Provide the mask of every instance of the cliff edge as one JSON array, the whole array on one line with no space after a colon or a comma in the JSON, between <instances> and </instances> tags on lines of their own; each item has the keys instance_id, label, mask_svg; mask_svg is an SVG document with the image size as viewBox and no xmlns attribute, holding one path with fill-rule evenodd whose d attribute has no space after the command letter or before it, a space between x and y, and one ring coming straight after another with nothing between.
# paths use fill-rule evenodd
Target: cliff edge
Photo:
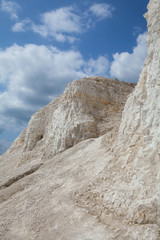
<instances>
[{"instance_id":1,"label":"cliff edge","mask_svg":"<svg viewBox=\"0 0 160 240\"><path fill-rule=\"evenodd\" d=\"M149 0L148 11L145 15L148 23L148 54L138 83L134 90L134 85L100 77L93 77L72 82L66 88L64 93L48 105L33 115L27 127L16 140L11 147L0 159L0 237L5 240L15 239L20 240L26 239L51 240L56 239L77 240L103 240L120 239L133 240L160 239L160 125L160 25L160 0Z\"/></svg>"}]
</instances>

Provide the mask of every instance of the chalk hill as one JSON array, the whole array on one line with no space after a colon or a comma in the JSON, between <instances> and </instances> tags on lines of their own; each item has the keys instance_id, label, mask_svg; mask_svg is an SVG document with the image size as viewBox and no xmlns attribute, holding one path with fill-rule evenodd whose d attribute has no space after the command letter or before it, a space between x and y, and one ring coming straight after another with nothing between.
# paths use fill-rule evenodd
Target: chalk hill
<instances>
[{"instance_id":1,"label":"chalk hill","mask_svg":"<svg viewBox=\"0 0 160 240\"><path fill-rule=\"evenodd\" d=\"M66 88L63 94L33 115L27 127L14 142L12 146L0 159L0 239L9 240L22 240L26 239L51 240L100 240L123 239L130 240L134 239L144 240L149 239L156 240L160 239L160 100L160 15L160 0L150 0L148 7L148 12L145 16L148 22L148 53L140 79L137 85L122 82L112 79L107 79L103 77L95 77L85 78L70 83Z\"/></svg>"}]
</instances>

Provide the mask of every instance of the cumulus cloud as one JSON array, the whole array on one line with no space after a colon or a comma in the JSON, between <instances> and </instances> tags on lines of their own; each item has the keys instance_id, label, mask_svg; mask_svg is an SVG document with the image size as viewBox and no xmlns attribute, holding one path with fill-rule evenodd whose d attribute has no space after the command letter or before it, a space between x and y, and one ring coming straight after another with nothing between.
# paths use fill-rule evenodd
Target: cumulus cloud
<instances>
[{"instance_id":1,"label":"cumulus cloud","mask_svg":"<svg viewBox=\"0 0 160 240\"><path fill-rule=\"evenodd\" d=\"M32 21L28 18L27 18L23 20L18 22L14 25L13 24L12 31L15 32L25 32L26 30L30 30L30 29L32 25Z\"/></svg>"},{"instance_id":2,"label":"cumulus cloud","mask_svg":"<svg viewBox=\"0 0 160 240\"><path fill-rule=\"evenodd\" d=\"M20 9L21 8L16 2L12 1L3 0L1 1L1 5L0 8L1 6L1 11L8 13L12 19L17 20L18 18L18 12Z\"/></svg>"},{"instance_id":3,"label":"cumulus cloud","mask_svg":"<svg viewBox=\"0 0 160 240\"><path fill-rule=\"evenodd\" d=\"M24 46L20 46L15 44L14 45L3 50L0 48L0 85L4 86L0 93L0 133L2 138L3 138L14 131L15 135L24 128L33 113L37 111L41 107L47 104L58 95L62 93L66 85L71 81L92 75L107 75L108 65L108 59L104 56L98 56L96 60L92 58L87 60L83 58L79 51L71 50L62 51L52 46L48 46L32 44L28 44ZM10 143L6 141L0 141L0 154L4 153L10 145Z\"/></svg>"},{"instance_id":4,"label":"cumulus cloud","mask_svg":"<svg viewBox=\"0 0 160 240\"><path fill-rule=\"evenodd\" d=\"M111 18L114 10L116 9L111 5L104 3L100 3L98 4L94 4L90 7L89 11L93 13L92 14L96 16L99 20L102 20L106 18Z\"/></svg>"},{"instance_id":5,"label":"cumulus cloud","mask_svg":"<svg viewBox=\"0 0 160 240\"><path fill-rule=\"evenodd\" d=\"M106 75L107 72L109 67L109 60L104 56L99 56L96 60L92 58L87 62L85 68L85 72L86 72L88 76L95 75Z\"/></svg>"},{"instance_id":6,"label":"cumulus cloud","mask_svg":"<svg viewBox=\"0 0 160 240\"><path fill-rule=\"evenodd\" d=\"M27 121L30 117L37 109L51 101L55 97L62 92L66 84L73 80L90 75L101 75L106 73L108 61L106 57L100 56L96 59L91 59L87 62L78 51L70 50L66 51L62 51L52 46L48 47L43 45L39 46L34 44L29 44L24 46L20 46L16 44L4 50L0 50L0 81L6 84L6 90L0 93L0 115L8 119L8 121L17 122L21 124Z\"/></svg>"},{"instance_id":7,"label":"cumulus cloud","mask_svg":"<svg viewBox=\"0 0 160 240\"><path fill-rule=\"evenodd\" d=\"M83 30L81 17L77 14L76 15L76 10L72 7L65 7L47 12L41 15L41 24L38 25L33 23L32 24L31 28L34 32L39 34L44 37L52 37L56 39L57 41L61 42L68 41L72 43L76 38L77 37L73 36L74 34L81 33Z\"/></svg>"},{"instance_id":8,"label":"cumulus cloud","mask_svg":"<svg viewBox=\"0 0 160 240\"><path fill-rule=\"evenodd\" d=\"M22 20L18 22L12 27L12 31L17 32L23 32L29 30L42 36L43 37L48 38L46 37L53 38L59 42L64 42L69 41L67 42L72 43L77 39L77 35L87 31L91 26L94 26L97 21L112 17L112 13L114 9L111 5L107 4L93 4L90 8L83 12L72 6L59 8L54 10L43 13L40 17L40 24L35 23L31 19L27 18Z\"/></svg>"},{"instance_id":9,"label":"cumulus cloud","mask_svg":"<svg viewBox=\"0 0 160 240\"><path fill-rule=\"evenodd\" d=\"M41 23L39 24L35 24L31 19L27 18L23 20L18 22L12 27L12 31L17 32L23 32L29 30L33 31L33 32L37 33L43 37L51 37L60 42L64 42L67 41L71 43L72 43L76 40L76 36L75 35L82 32L83 31L82 22L82 18L77 13L76 15L76 10L72 7L64 7L58 9L47 12L41 15L40 19Z\"/></svg>"},{"instance_id":10,"label":"cumulus cloud","mask_svg":"<svg viewBox=\"0 0 160 240\"><path fill-rule=\"evenodd\" d=\"M30 44L23 47L15 45L3 51L0 51L0 67L2 71L0 71L0 78L3 82L6 80L7 87L6 91L0 94L0 100L1 104L0 109L1 114L22 120L22 121L27 120L27 116L29 117L31 113L41 106L47 103L61 91L65 84L71 79L79 77L82 73L78 70L82 63L82 58L79 52L69 51L64 52L57 49L53 47L48 48L44 46L39 46Z\"/></svg>"},{"instance_id":11,"label":"cumulus cloud","mask_svg":"<svg viewBox=\"0 0 160 240\"><path fill-rule=\"evenodd\" d=\"M70 33L75 32L81 32L81 28L80 17L74 13L74 11L73 7L63 7L65 8L61 8L54 11L44 13L42 16L42 20L44 24L48 25L51 31L53 30L57 32L66 32Z\"/></svg>"},{"instance_id":12,"label":"cumulus cloud","mask_svg":"<svg viewBox=\"0 0 160 240\"><path fill-rule=\"evenodd\" d=\"M120 80L126 81L129 82L137 82L139 78L139 75L142 69L146 55L147 55L147 49L146 40L147 34L146 32L144 33L139 35L137 39L137 44L133 49L132 53L125 52L119 53L115 53L113 56L114 60L111 65L110 71L110 75L113 77L117 78Z\"/></svg>"}]
</instances>

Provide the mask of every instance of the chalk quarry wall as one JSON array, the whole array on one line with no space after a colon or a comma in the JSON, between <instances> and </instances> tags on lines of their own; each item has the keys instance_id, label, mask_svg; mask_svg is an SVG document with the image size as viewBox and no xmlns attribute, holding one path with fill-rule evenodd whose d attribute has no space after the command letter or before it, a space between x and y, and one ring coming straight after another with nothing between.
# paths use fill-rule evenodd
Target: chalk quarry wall
<instances>
[{"instance_id":1,"label":"chalk quarry wall","mask_svg":"<svg viewBox=\"0 0 160 240\"><path fill-rule=\"evenodd\" d=\"M140 79L133 92L133 85L98 77L94 77L73 82L68 85L63 95L58 98L32 116L27 128L23 131L6 154L0 157L0 236L5 240L15 239L19 240L26 239L51 240L56 239L77 240L109 240L113 239L144 240L148 239L156 240L160 239L160 23L160 0L149 0L148 11L145 15L148 23L148 53ZM124 106L124 112L120 117Z\"/></svg>"},{"instance_id":2,"label":"chalk quarry wall","mask_svg":"<svg viewBox=\"0 0 160 240\"><path fill-rule=\"evenodd\" d=\"M27 127L13 144L9 152L11 152L15 149L21 149L23 153L23 158L22 163L27 155L35 154L39 153L39 157L44 158L50 158L63 151L86 139L98 137L110 131L117 131L120 121L123 108L129 94L133 91L135 84L131 84L112 79L108 79L104 77L92 77L86 78L69 83L63 94L33 115Z\"/></svg>"}]
</instances>

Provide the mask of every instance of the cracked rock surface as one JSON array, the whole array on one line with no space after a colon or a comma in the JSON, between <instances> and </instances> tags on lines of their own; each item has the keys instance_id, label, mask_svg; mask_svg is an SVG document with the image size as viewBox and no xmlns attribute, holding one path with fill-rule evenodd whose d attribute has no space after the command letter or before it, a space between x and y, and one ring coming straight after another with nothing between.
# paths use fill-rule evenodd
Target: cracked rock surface
<instances>
[{"instance_id":1,"label":"cracked rock surface","mask_svg":"<svg viewBox=\"0 0 160 240\"><path fill-rule=\"evenodd\" d=\"M100 77L94 77L78 80L69 84L66 88L64 93L48 105L33 115L27 127L16 140L11 147L0 159L0 239L7 240L54 240L119 240L123 239L130 240L160 240L160 53L160 0L150 0L148 7L148 12L145 16L148 23L148 53L140 79L136 87L134 85Z\"/></svg>"}]
</instances>

